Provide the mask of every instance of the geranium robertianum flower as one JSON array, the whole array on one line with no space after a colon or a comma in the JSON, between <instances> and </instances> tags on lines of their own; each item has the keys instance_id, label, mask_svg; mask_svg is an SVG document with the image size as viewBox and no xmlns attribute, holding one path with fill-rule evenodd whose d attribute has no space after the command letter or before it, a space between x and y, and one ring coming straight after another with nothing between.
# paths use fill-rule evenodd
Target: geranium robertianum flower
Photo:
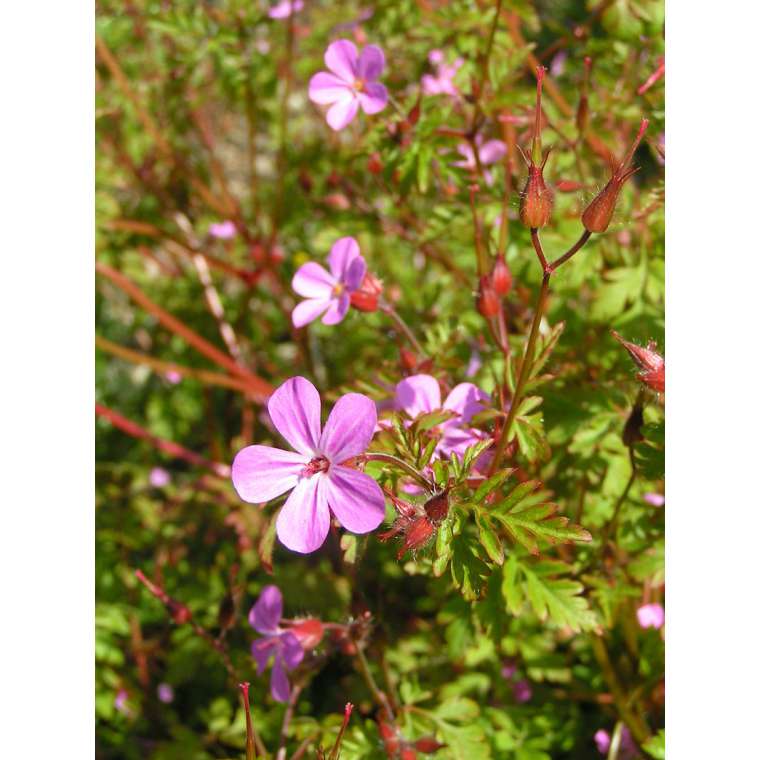
<instances>
[{"instance_id":1,"label":"geranium robertianum flower","mask_svg":"<svg viewBox=\"0 0 760 760\"><path fill-rule=\"evenodd\" d=\"M360 56L354 43L349 40L341 39L330 44L325 53L324 60L329 72L319 72L312 77L309 84L309 97L313 102L323 105L331 105L326 116L327 123L334 130L341 130L352 121L360 105L364 113L371 115L382 111L387 104L388 96L386 88L377 81L383 70L385 63L384 53L380 47L373 45L366 46Z\"/></svg>"},{"instance_id":2,"label":"geranium robertianum flower","mask_svg":"<svg viewBox=\"0 0 760 760\"><path fill-rule=\"evenodd\" d=\"M322 545L329 531L331 511L342 526L353 533L367 533L377 528L384 518L384 495L377 483L368 475L342 463L364 453L374 433L377 417L375 403L363 394L350 393L341 397L334 406L322 431L320 422L321 402L317 389L304 377L294 377L282 384L268 400L268 410L275 427L296 451L292 452L261 445L248 446L238 453L232 465L232 481L240 497L247 502L261 504L292 490L277 518L276 529L278 538L288 548L299 553L311 553Z\"/></svg>"},{"instance_id":3,"label":"geranium robertianum flower","mask_svg":"<svg viewBox=\"0 0 760 760\"><path fill-rule=\"evenodd\" d=\"M234 238L236 234L236 227L233 221L229 220L217 223L212 223L209 227L208 231L210 236L222 240L228 240Z\"/></svg>"},{"instance_id":4,"label":"geranium robertianum flower","mask_svg":"<svg viewBox=\"0 0 760 760\"><path fill-rule=\"evenodd\" d=\"M287 18L303 9L303 0L281 0L281 1L272 6L268 12L268 17L275 19L283 19Z\"/></svg>"},{"instance_id":5,"label":"geranium robertianum flower","mask_svg":"<svg viewBox=\"0 0 760 760\"><path fill-rule=\"evenodd\" d=\"M453 78L464 62L462 58L458 58L451 64L444 64L444 53L440 50L434 50L429 53L428 59L435 68L435 75L427 74L423 75L421 81L423 93L429 95L446 94L456 98L459 94L459 90L453 82Z\"/></svg>"},{"instance_id":6,"label":"geranium robertianum flower","mask_svg":"<svg viewBox=\"0 0 760 760\"><path fill-rule=\"evenodd\" d=\"M470 427L468 424L474 415L481 411L490 400L488 395L472 383L460 383L452 389L442 404L439 383L434 377L424 374L418 374L406 378L397 384L395 395L395 408L407 413L412 418L441 409L453 412L454 416L439 424L438 429L443 434L436 450L440 454L450 456L452 451L461 457L467 448L487 438L483 432Z\"/></svg>"},{"instance_id":7,"label":"geranium robertianum flower","mask_svg":"<svg viewBox=\"0 0 760 760\"><path fill-rule=\"evenodd\" d=\"M652 603L643 605L637 609L637 617L640 627L645 628L650 628L660 629L663 625L665 621L665 612L663 607L657 603Z\"/></svg>"},{"instance_id":8,"label":"geranium robertianum flower","mask_svg":"<svg viewBox=\"0 0 760 760\"><path fill-rule=\"evenodd\" d=\"M292 281L292 286L296 293L307 298L296 306L292 313L292 321L295 327L301 327L313 321L323 314L322 323L329 325L337 324L343 319L350 305L352 293L360 288L366 272L366 263L360 252L357 241L351 237L344 237L335 242L327 258L330 272L316 262L307 262L296 271Z\"/></svg>"},{"instance_id":9,"label":"geranium robertianum flower","mask_svg":"<svg viewBox=\"0 0 760 760\"><path fill-rule=\"evenodd\" d=\"M507 150L507 146L503 141L494 139L490 140L484 142L482 135L478 134L475 139L480 165L484 167L497 162L503 158ZM472 171L476 171L478 167L474 152L471 143L464 142L457 145L457 152L462 156L464 160L456 161L451 165ZM483 173L485 181L489 186L494 181L491 172L484 169Z\"/></svg>"},{"instance_id":10,"label":"geranium robertianum flower","mask_svg":"<svg viewBox=\"0 0 760 760\"><path fill-rule=\"evenodd\" d=\"M269 661L273 657L270 687L272 698L280 702L288 702L290 687L286 672L295 668L304 658L304 650L297 636L292 632L280 627L283 609L283 600L281 592L276 586L268 585L263 588L261 594L249 613L249 623L262 637L254 641L251 648L252 656L256 662L258 676L263 673Z\"/></svg>"}]
</instances>

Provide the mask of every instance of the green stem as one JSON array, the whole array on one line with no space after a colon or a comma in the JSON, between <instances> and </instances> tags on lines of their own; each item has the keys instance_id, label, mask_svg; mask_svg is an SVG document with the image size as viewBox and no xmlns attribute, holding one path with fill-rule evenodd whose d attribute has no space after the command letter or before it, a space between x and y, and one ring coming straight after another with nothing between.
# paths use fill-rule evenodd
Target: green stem
<instances>
[{"instance_id":1,"label":"green stem","mask_svg":"<svg viewBox=\"0 0 760 760\"><path fill-rule=\"evenodd\" d=\"M358 668L373 696L383 710L385 710L387 717L390 721L394 721L394 715L387 697L379 688L372 675L361 645L357 643L356 648L357 648L356 661L358 664Z\"/></svg>"},{"instance_id":2,"label":"green stem","mask_svg":"<svg viewBox=\"0 0 760 760\"><path fill-rule=\"evenodd\" d=\"M394 455L377 452L367 452L361 457L365 461L375 461L384 462L395 466L404 471L416 480L431 493L436 491L435 483L429 480L418 470Z\"/></svg>"},{"instance_id":3,"label":"green stem","mask_svg":"<svg viewBox=\"0 0 760 760\"><path fill-rule=\"evenodd\" d=\"M419 354L421 359L425 357L425 352L404 320L395 310L391 305L384 301L380 301L379 307L382 312L389 316L401 332L402 332L414 349Z\"/></svg>"}]
</instances>

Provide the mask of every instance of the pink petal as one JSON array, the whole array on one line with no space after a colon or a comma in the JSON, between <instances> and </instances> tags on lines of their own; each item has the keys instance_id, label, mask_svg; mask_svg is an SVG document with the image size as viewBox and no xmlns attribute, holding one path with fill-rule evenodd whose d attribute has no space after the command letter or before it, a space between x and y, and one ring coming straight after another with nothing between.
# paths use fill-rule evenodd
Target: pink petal
<instances>
[{"instance_id":1,"label":"pink petal","mask_svg":"<svg viewBox=\"0 0 760 760\"><path fill-rule=\"evenodd\" d=\"M340 296L331 300L328 308L322 320L323 324L329 325L333 325L342 321L348 311L350 304L350 295L344 291Z\"/></svg>"},{"instance_id":2,"label":"pink petal","mask_svg":"<svg viewBox=\"0 0 760 760\"><path fill-rule=\"evenodd\" d=\"M326 478L317 475L310 478L302 478L285 503L277 517L276 530L279 540L290 550L304 554L313 552L323 544L329 530L330 522L330 515L325 492Z\"/></svg>"},{"instance_id":3,"label":"pink petal","mask_svg":"<svg viewBox=\"0 0 760 760\"><path fill-rule=\"evenodd\" d=\"M358 59L357 49L352 41L345 39L341 39L330 44L325 52L324 59L327 68L347 83L352 84L356 78Z\"/></svg>"},{"instance_id":4,"label":"pink petal","mask_svg":"<svg viewBox=\"0 0 760 760\"><path fill-rule=\"evenodd\" d=\"M271 673L270 690L273 699L278 702L285 703L289 702L290 690L290 686L282 662L281 654L278 652L274 660Z\"/></svg>"},{"instance_id":5,"label":"pink petal","mask_svg":"<svg viewBox=\"0 0 760 760\"><path fill-rule=\"evenodd\" d=\"M298 304L294 309L291 316L293 325L299 328L315 320L327 310L331 304L331 299L308 299Z\"/></svg>"},{"instance_id":6,"label":"pink petal","mask_svg":"<svg viewBox=\"0 0 760 760\"><path fill-rule=\"evenodd\" d=\"M367 83L363 91L358 94L359 101L364 112L369 115L377 113L383 110L387 104L388 100L388 95L385 86L379 83Z\"/></svg>"},{"instance_id":7,"label":"pink petal","mask_svg":"<svg viewBox=\"0 0 760 760\"><path fill-rule=\"evenodd\" d=\"M438 80L429 74L424 74L421 79L422 89L424 94L431 95L439 94L441 91Z\"/></svg>"},{"instance_id":8,"label":"pink petal","mask_svg":"<svg viewBox=\"0 0 760 760\"><path fill-rule=\"evenodd\" d=\"M327 113L326 118L328 124L333 130L337 131L342 129L348 125L355 117L359 106L359 100L350 93L348 96L336 102L330 108Z\"/></svg>"},{"instance_id":9,"label":"pink petal","mask_svg":"<svg viewBox=\"0 0 760 760\"><path fill-rule=\"evenodd\" d=\"M251 626L259 633L273 635L277 633L283 610L283 597L278 587L273 585L267 585L262 590L256 602L250 610L248 619Z\"/></svg>"},{"instance_id":10,"label":"pink petal","mask_svg":"<svg viewBox=\"0 0 760 760\"><path fill-rule=\"evenodd\" d=\"M332 467L327 478L327 498L330 508L342 526L353 533L362 534L372 531L382 523L385 515L385 500L383 492L375 480L368 475L353 469L338 465Z\"/></svg>"},{"instance_id":11,"label":"pink petal","mask_svg":"<svg viewBox=\"0 0 760 760\"><path fill-rule=\"evenodd\" d=\"M309 459L301 454L261 445L253 445L243 448L236 456L232 465L231 476L233 484L240 498L247 502L258 504L264 503L282 494L295 487L300 473Z\"/></svg>"},{"instance_id":12,"label":"pink petal","mask_svg":"<svg viewBox=\"0 0 760 760\"><path fill-rule=\"evenodd\" d=\"M327 258L333 278L344 283L350 264L360 255L360 249L357 241L352 237L342 237L334 243Z\"/></svg>"},{"instance_id":13,"label":"pink petal","mask_svg":"<svg viewBox=\"0 0 760 760\"><path fill-rule=\"evenodd\" d=\"M457 412L460 416L460 419L450 421L457 423L467 423L476 414L484 409L486 404L490 401L490 397L474 384L465 382L455 386L444 401L443 408Z\"/></svg>"},{"instance_id":14,"label":"pink petal","mask_svg":"<svg viewBox=\"0 0 760 760\"><path fill-rule=\"evenodd\" d=\"M309 98L314 102L320 104L331 104L345 97L351 90L348 84L338 77L327 72L319 72L312 77L309 84Z\"/></svg>"},{"instance_id":15,"label":"pink petal","mask_svg":"<svg viewBox=\"0 0 760 760\"><path fill-rule=\"evenodd\" d=\"M439 382L433 377L424 373L406 378L398 383L396 387L396 407L406 412L409 416L414 418L420 414L430 412L441 407Z\"/></svg>"},{"instance_id":16,"label":"pink petal","mask_svg":"<svg viewBox=\"0 0 760 760\"><path fill-rule=\"evenodd\" d=\"M479 156L482 164L489 164L497 162L506 155L507 148L505 143L499 140L489 140L479 148Z\"/></svg>"},{"instance_id":17,"label":"pink petal","mask_svg":"<svg viewBox=\"0 0 760 760\"><path fill-rule=\"evenodd\" d=\"M274 391L268 402L268 411L275 427L295 450L310 458L314 456L320 436L321 426L320 420L321 404L319 393L312 383L305 378L298 376L286 381Z\"/></svg>"},{"instance_id":18,"label":"pink petal","mask_svg":"<svg viewBox=\"0 0 760 760\"><path fill-rule=\"evenodd\" d=\"M348 290L350 292L358 289L361 284L367 270L366 263L363 257L359 256L351 262L344 279L344 284Z\"/></svg>"},{"instance_id":19,"label":"pink petal","mask_svg":"<svg viewBox=\"0 0 760 760\"><path fill-rule=\"evenodd\" d=\"M381 74L385 65L385 57L381 48L375 45L367 45L363 50L358 60L357 67L359 77L366 81L372 81L377 79Z\"/></svg>"},{"instance_id":20,"label":"pink petal","mask_svg":"<svg viewBox=\"0 0 760 760\"><path fill-rule=\"evenodd\" d=\"M443 62L444 58L444 54L442 50L439 49L435 49L430 51L428 55L428 59L431 64L435 65L439 65Z\"/></svg>"},{"instance_id":21,"label":"pink petal","mask_svg":"<svg viewBox=\"0 0 760 760\"><path fill-rule=\"evenodd\" d=\"M350 393L341 397L333 407L324 428L318 447L332 463L337 464L365 452L373 436L377 421L377 413L375 403L364 394Z\"/></svg>"},{"instance_id":22,"label":"pink petal","mask_svg":"<svg viewBox=\"0 0 760 760\"><path fill-rule=\"evenodd\" d=\"M300 295L309 298L330 298L334 287L337 283L337 279L326 270L319 264L315 262L307 262L300 267L294 275L291 283L294 291Z\"/></svg>"}]
</instances>

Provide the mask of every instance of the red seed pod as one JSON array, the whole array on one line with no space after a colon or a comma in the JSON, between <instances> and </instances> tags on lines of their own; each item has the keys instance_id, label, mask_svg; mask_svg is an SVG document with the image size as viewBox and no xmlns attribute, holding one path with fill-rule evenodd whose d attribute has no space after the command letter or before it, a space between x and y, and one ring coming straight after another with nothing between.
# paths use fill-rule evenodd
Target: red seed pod
<instances>
[{"instance_id":1,"label":"red seed pod","mask_svg":"<svg viewBox=\"0 0 760 760\"><path fill-rule=\"evenodd\" d=\"M655 351L656 344L651 342L644 348L625 340L616 332L612 330L612 335L625 348L640 370L636 378L658 393L665 393L665 362L663 357Z\"/></svg>"},{"instance_id":2,"label":"red seed pod","mask_svg":"<svg viewBox=\"0 0 760 760\"><path fill-rule=\"evenodd\" d=\"M305 620L297 621L289 630L298 638L299 642L304 650L310 650L316 648L319 644L324 634L324 628L320 620L310 618Z\"/></svg>"},{"instance_id":3,"label":"red seed pod","mask_svg":"<svg viewBox=\"0 0 760 760\"><path fill-rule=\"evenodd\" d=\"M532 229L538 229L546 225L550 221L554 200L554 193L546 184L543 177L543 169L550 153L548 153L539 167L530 162L528 179L521 195L519 214L521 221L528 227Z\"/></svg>"},{"instance_id":4,"label":"red seed pod","mask_svg":"<svg viewBox=\"0 0 760 760\"><path fill-rule=\"evenodd\" d=\"M400 361L404 370L408 371L412 371L416 368L418 361L416 354L405 348L400 348Z\"/></svg>"},{"instance_id":5,"label":"red seed pod","mask_svg":"<svg viewBox=\"0 0 760 760\"><path fill-rule=\"evenodd\" d=\"M487 318L495 317L499 311L499 298L490 281L490 277L484 276L480 280L480 285L477 300L477 308L480 314Z\"/></svg>"},{"instance_id":6,"label":"red seed pod","mask_svg":"<svg viewBox=\"0 0 760 760\"><path fill-rule=\"evenodd\" d=\"M351 306L360 311L367 312L373 312L377 310L380 296L383 290L382 282L372 274L367 271L359 288L351 293L350 298Z\"/></svg>"},{"instance_id":7,"label":"red seed pod","mask_svg":"<svg viewBox=\"0 0 760 760\"><path fill-rule=\"evenodd\" d=\"M422 516L412 521L405 533L405 540L403 545L396 555L399 561L408 551L415 551L427 544L437 531L436 527L427 516Z\"/></svg>"},{"instance_id":8,"label":"red seed pod","mask_svg":"<svg viewBox=\"0 0 760 760\"><path fill-rule=\"evenodd\" d=\"M508 294L512 286L512 274L506 262L503 254L497 255L491 275L491 283L494 291L500 296L504 296Z\"/></svg>"},{"instance_id":9,"label":"red seed pod","mask_svg":"<svg viewBox=\"0 0 760 760\"><path fill-rule=\"evenodd\" d=\"M400 740L396 731L392 726L382 720L380 720L378 724L379 732L388 757L393 757L398 753L400 746Z\"/></svg>"},{"instance_id":10,"label":"red seed pod","mask_svg":"<svg viewBox=\"0 0 760 760\"><path fill-rule=\"evenodd\" d=\"M434 737L422 737L414 742L415 749L426 754L431 754L447 745L438 742Z\"/></svg>"},{"instance_id":11,"label":"red seed pod","mask_svg":"<svg viewBox=\"0 0 760 760\"><path fill-rule=\"evenodd\" d=\"M439 524L447 517L449 510L449 495L447 490L433 496L425 503L424 508L426 514L428 518L434 525Z\"/></svg>"},{"instance_id":12,"label":"red seed pod","mask_svg":"<svg viewBox=\"0 0 760 760\"><path fill-rule=\"evenodd\" d=\"M376 175L380 174L383 170L383 165L379 152L373 152L368 159L367 168L369 172Z\"/></svg>"},{"instance_id":13,"label":"red seed pod","mask_svg":"<svg viewBox=\"0 0 760 760\"><path fill-rule=\"evenodd\" d=\"M612 218L619 193L625 182L636 172L638 168L627 168L648 126L648 120L643 119L636 138L623 160L617 167L608 183L602 190L591 202L584 211L581 218L584 226L589 232L599 233L607 230Z\"/></svg>"},{"instance_id":14,"label":"red seed pod","mask_svg":"<svg viewBox=\"0 0 760 760\"><path fill-rule=\"evenodd\" d=\"M413 748L409 747L404 747L401 751L400 756L400 760L416 760L417 756L416 752Z\"/></svg>"}]
</instances>

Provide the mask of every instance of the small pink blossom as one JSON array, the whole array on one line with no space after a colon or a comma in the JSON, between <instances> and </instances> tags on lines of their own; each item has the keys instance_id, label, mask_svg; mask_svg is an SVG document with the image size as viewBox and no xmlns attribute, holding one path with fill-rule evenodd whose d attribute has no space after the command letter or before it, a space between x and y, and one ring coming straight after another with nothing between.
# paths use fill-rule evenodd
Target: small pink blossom
<instances>
[{"instance_id":1,"label":"small pink blossom","mask_svg":"<svg viewBox=\"0 0 760 760\"><path fill-rule=\"evenodd\" d=\"M516 702L522 704L531 700L533 694L530 684L527 680L523 679L515 682L512 686L513 695Z\"/></svg>"},{"instance_id":2,"label":"small pink blossom","mask_svg":"<svg viewBox=\"0 0 760 760\"><path fill-rule=\"evenodd\" d=\"M119 712L125 715L130 715L131 711L128 704L128 694L125 689L121 688L117 693L114 700L115 709Z\"/></svg>"},{"instance_id":3,"label":"small pink blossom","mask_svg":"<svg viewBox=\"0 0 760 760\"><path fill-rule=\"evenodd\" d=\"M304 377L294 377L282 384L269 398L268 411L274 426L296 452L260 445L247 446L238 453L232 464L232 482L240 497L248 503L262 504L291 491L278 515L276 525L277 536L287 548L300 553L311 553L323 544L329 530L331 513L345 529L360 535L376 529L384 519L385 503L384 495L378 484L368 475L343 463L365 452L373 436L377 420L375 403L363 394L350 393L341 397L334 406L323 429L321 425L321 401L317 389Z\"/></svg>"},{"instance_id":4,"label":"small pink blossom","mask_svg":"<svg viewBox=\"0 0 760 760\"><path fill-rule=\"evenodd\" d=\"M665 502L665 495L654 492L650 492L643 495L643 497L645 502L655 507L660 507L664 506Z\"/></svg>"},{"instance_id":5,"label":"small pink blossom","mask_svg":"<svg viewBox=\"0 0 760 760\"><path fill-rule=\"evenodd\" d=\"M512 678L516 674L517 670L517 666L514 660L508 659L503 662L501 670L501 675L504 679L508 680Z\"/></svg>"},{"instance_id":6,"label":"small pink blossom","mask_svg":"<svg viewBox=\"0 0 760 760\"><path fill-rule=\"evenodd\" d=\"M329 126L336 131L344 128L354 119L360 106L366 115L376 114L387 106L388 96L385 86L377 82L385 65L385 57L381 48L374 45L365 46L360 56L354 43L346 38L330 43L325 53L324 60L329 72L321 71L311 78L309 86L309 98L314 102L321 105L330 105L326 118Z\"/></svg>"},{"instance_id":7,"label":"small pink blossom","mask_svg":"<svg viewBox=\"0 0 760 760\"><path fill-rule=\"evenodd\" d=\"M499 161L506 155L507 147L503 141L494 139L485 141L480 134L475 137L475 142L478 149L478 156L482 167L493 164ZM477 170L477 163L473 149L469 142L457 145L457 152L465 159L453 163L454 166L466 169L473 172ZM489 186L493 183L492 173L484 168L483 173L485 181Z\"/></svg>"},{"instance_id":8,"label":"small pink blossom","mask_svg":"<svg viewBox=\"0 0 760 760\"><path fill-rule=\"evenodd\" d=\"M212 223L209 227L208 231L210 236L221 240L228 240L234 238L236 234L236 227L233 221L229 220L218 223Z\"/></svg>"},{"instance_id":9,"label":"small pink blossom","mask_svg":"<svg viewBox=\"0 0 760 760\"><path fill-rule=\"evenodd\" d=\"M618 753L618 760L632 760L638 756L638 751L627 726L623 725L620 732L620 739ZM599 753L606 756L609 752L612 739L611 735L605 729L598 729L594 735L594 740Z\"/></svg>"},{"instance_id":10,"label":"small pink blossom","mask_svg":"<svg viewBox=\"0 0 760 760\"><path fill-rule=\"evenodd\" d=\"M603 755L607 755L611 742L611 738L608 732L603 729L600 729L595 732L594 737L598 752Z\"/></svg>"},{"instance_id":11,"label":"small pink blossom","mask_svg":"<svg viewBox=\"0 0 760 760\"><path fill-rule=\"evenodd\" d=\"M174 691L171 685L167 683L160 683L157 688L157 695L159 700L163 703L168 704L174 701Z\"/></svg>"},{"instance_id":12,"label":"small pink blossom","mask_svg":"<svg viewBox=\"0 0 760 760\"><path fill-rule=\"evenodd\" d=\"M665 621L665 612L663 606L657 603L646 604L638 608L637 612L637 616L639 624L642 628L650 628L660 629L663 625Z\"/></svg>"},{"instance_id":13,"label":"small pink blossom","mask_svg":"<svg viewBox=\"0 0 760 760\"><path fill-rule=\"evenodd\" d=\"M165 380L173 385L180 383L182 379L182 374L175 370L168 370L164 375Z\"/></svg>"},{"instance_id":14,"label":"small pink blossom","mask_svg":"<svg viewBox=\"0 0 760 760\"><path fill-rule=\"evenodd\" d=\"M303 9L303 0L281 0L269 9L268 16L273 19L283 19L287 18Z\"/></svg>"},{"instance_id":15,"label":"small pink blossom","mask_svg":"<svg viewBox=\"0 0 760 760\"><path fill-rule=\"evenodd\" d=\"M150 485L156 488L162 488L169 484L171 480L171 477L168 471L160 467L155 467L150 471L149 478Z\"/></svg>"},{"instance_id":16,"label":"small pink blossom","mask_svg":"<svg viewBox=\"0 0 760 760\"><path fill-rule=\"evenodd\" d=\"M360 252L357 241L351 237L345 237L338 240L332 247L327 259L330 269L328 273L319 263L307 262L297 270L292 281L294 291L306 299L297 305L291 314L294 327L301 327L315 320L323 314L322 322L327 325L336 324L343 320L350 306L351 294L360 288L366 272L366 263Z\"/></svg>"},{"instance_id":17,"label":"small pink blossom","mask_svg":"<svg viewBox=\"0 0 760 760\"><path fill-rule=\"evenodd\" d=\"M445 94L454 97L459 97L459 91L453 81L453 78L464 63L463 59L457 58L451 66L444 63L444 55L442 51L438 50L434 50L429 53L428 59L435 68L435 73L423 75L421 81L423 94L432 95Z\"/></svg>"}]
</instances>

